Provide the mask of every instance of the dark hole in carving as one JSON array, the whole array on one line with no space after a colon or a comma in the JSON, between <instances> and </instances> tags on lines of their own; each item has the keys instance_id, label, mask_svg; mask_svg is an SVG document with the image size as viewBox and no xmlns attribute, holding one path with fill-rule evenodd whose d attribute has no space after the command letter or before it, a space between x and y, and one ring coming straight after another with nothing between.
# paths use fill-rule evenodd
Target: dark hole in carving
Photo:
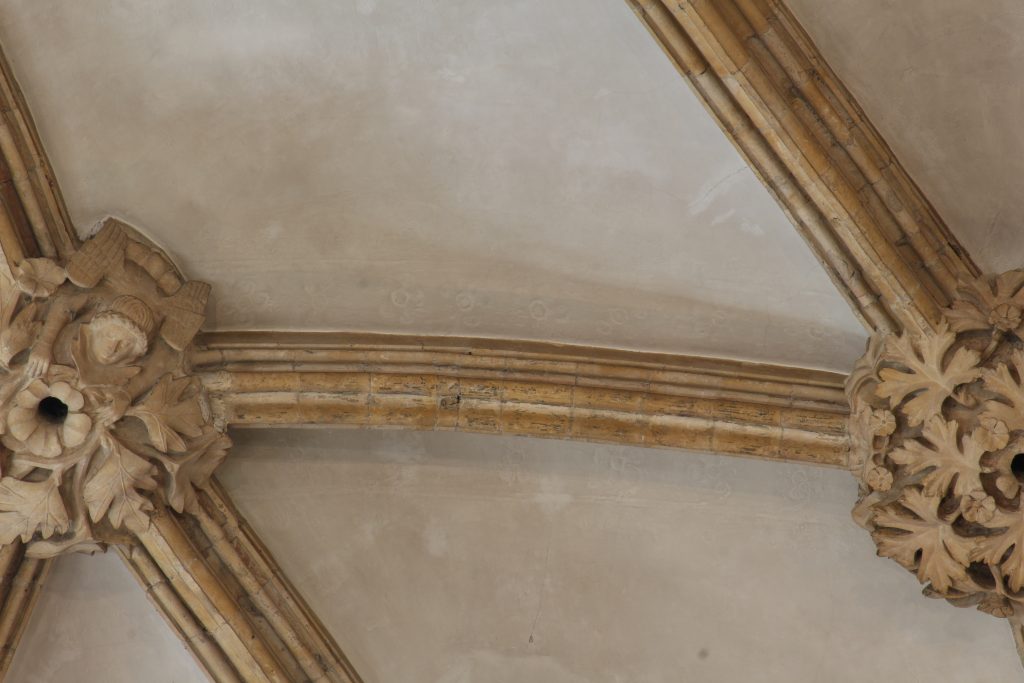
<instances>
[{"instance_id":1,"label":"dark hole in carving","mask_svg":"<svg viewBox=\"0 0 1024 683\"><path fill-rule=\"evenodd\" d=\"M1020 482L1024 483L1024 453L1020 453L1015 455L1011 462L1011 470L1016 479Z\"/></svg>"},{"instance_id":2,"label":"dark hole in carving","mask_svg":"<svg viewBox=\"0 0 1024 683\"><path fill-rule=\"evenodd\" d=\"M994 589L996 585L995 579L988 565L977 563L971 563L968 568L968 573L978 584L987 589Z\"/></svg>"},{"instance_id":3,"label":"dark hole in carving","mask_svg":"<svg viewBox=\"0 0 1024 683\"><path fill-rule=\"evenodd\" d=\"M54 423L62 423L68 414L68 407L64 402L57 398L51 396L43 399L39 404L38 411L41 416L48 421Z\"/></svg>"},{"instance_id":4,"label":"dark hole in carving","mask_svg":"<svg viewBox=\"0 0 1024 683\"><path fill-rule=\"evenodd\" d=\"M941 516L948 517L959 509L961 502L960 497L949 494L947 494L940 503L938 511ZM951 481L951 487L955 485L956 479L955 477L952 483Z\"/></svg>"}]
</instances>

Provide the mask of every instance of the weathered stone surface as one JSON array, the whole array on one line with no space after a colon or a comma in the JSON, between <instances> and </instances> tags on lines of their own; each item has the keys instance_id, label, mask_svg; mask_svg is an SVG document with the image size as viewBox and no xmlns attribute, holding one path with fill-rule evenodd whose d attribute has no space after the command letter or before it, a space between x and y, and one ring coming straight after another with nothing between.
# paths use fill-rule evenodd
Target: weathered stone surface
<instances>
[{"instance_id":1,"label":"weathered stone surface","mask_svg":"<svg viewBox=\"0 0 1024 683\"><path fill-rule=\"evenodd\" d=\"M45 558L72 551L93 552L128 532L141 533L148 529L154 498L179 511L195 509L195 487L204 487L229 448L229 440L213 424L202 384L188 373L185 352L202 323L210 286L183 279L165 255L119 221L107 220L99 232L62 261L46 258L26 258L13 267L13 279L0 276L0 430L4 447L0 459L0 546L21 539L29 557Z\"/></svg>"}]
</instances>

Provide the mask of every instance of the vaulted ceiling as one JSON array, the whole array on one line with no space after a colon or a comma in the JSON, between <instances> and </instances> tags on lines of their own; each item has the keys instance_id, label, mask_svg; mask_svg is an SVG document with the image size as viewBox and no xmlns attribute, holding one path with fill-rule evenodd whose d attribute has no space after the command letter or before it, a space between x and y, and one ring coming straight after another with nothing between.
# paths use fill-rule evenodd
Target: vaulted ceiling
<instances>
[{"instance_id":1,"label":"vaulted ceiling","mask_svg":"<svg viewBox=\"0 0 1024 683\"><path fill-rule=\"evenodd\" d=\"M1024 104L1024 82L1019 75L1024 59L1024 6L1013 0L990 0L980 12L979 6L948 0L835 0L825 3L806 0L786 2L815 39L820 50L866 110L908 170L984 270L999 273L1024 263L1024 241L1019 239L1024 200L1019 188L1024 171L1024 134L1016 122Z\"/></svg>"},{"instance_id":2,"label":"vaulted ceiling","mask_svg":"<svg viewBox=\"0 0 1024 683\"><path fill-rule=\"evenodd\" d=\"M103 216L120 215L167 249L189 275L214 283L209 330L343 330L523 339L728 358L848 372L868 336L784 212L622 0L390 3L375 0L209 3L3 0L0 41L18 77L76 227L84 237ZM453 683L535 680L555 683L692 680L707 681L1018 680L1020 664L1002 621L920 598L915 578L874 554L872 543L848 518L858 490L848 472L674 451L478 435L275 429L241 431L220 480L366 680ZM1015 223L1024 206L1014 185L1024 143L1012 118L1024 99L1016 68L1024 12L1007 0L982 13L950 1L788 2L926 194L987 272L1020 265L1024 251ZM8 681L192 681L203 675L152 611L118 560L63 557L46 587Z\"/></svg>"},{"instance_id":3,"label":"vaulted ceiling","mask_svg":"<svg viewBox=\"0 0 1024 683\"><path fill-rule=\"evenodd\" d=\"M782 212L622 0L576 0L561 4L448 2L407 5L371 2L252 3L162 2L140 4L85 1L56 7L32 2L8 2L1 37L15 63L77 226L85 230L111 212L147 229L193 276L212 282L218 295L208 324L217 329L337 329L531 339L741 358L846 371L863 349L865 334Z\"/></svg>"}]
</instances>

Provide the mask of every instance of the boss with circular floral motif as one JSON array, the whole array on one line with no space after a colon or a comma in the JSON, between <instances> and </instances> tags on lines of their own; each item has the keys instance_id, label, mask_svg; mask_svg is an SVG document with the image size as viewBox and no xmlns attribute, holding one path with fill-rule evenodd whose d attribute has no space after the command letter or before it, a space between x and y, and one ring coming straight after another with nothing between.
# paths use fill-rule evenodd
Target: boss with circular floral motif
<instances>
[{"instance_id":1,"label":"boss with circular floral motif","mask_svg":"<svg viewBox=\"0 0 1024 683\"><path fill-rule=\"evenodd\" d=\"M210 285L184 280L165 254L117 220L110 220L63 264L44 258L26 258L13 269L13 279L0 275L0 431L3 447L0 457L0 546L21 538L31 557L49 557L70 551L92 552L117 539L122 528L139 534L148 527L156 498L181 513L196 505L195 488L205 486L231 444L213 424L203 388L197 378L189 374L185 352L202 325Z\"/></svg>"},{"instance_id":2,"label":"boss with circular floral motif","mask_svg":"<svg viewBox=\"0 0 1024 683\"><path fill-rule=\"evenodd\" d=\"M1024 512L1022 490L1024 468L1024 271L1014 271L995 277L960 283L959 296L934 334L874 338L846 384L851 404L852 467L860 482L860 498L854 512L855 519L872 533L879 555L891 558L916 574L929 596L945 598L957 606L976 606L983 611L1020 622L1024 617Z\"/></svg>"}]
</instances>

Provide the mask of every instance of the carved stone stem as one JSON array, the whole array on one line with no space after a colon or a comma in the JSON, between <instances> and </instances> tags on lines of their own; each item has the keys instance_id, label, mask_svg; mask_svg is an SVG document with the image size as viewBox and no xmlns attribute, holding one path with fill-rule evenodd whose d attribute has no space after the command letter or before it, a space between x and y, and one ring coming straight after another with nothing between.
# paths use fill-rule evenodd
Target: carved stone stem
<instances>
[{"instance_id":1,"label":"carved stone stem","mask_svg":"<svg viewBox=\"0 0 1024 683\"><path fill-rule=\"evenodd\" d=\"M17 647L52 566L52 560L43 560L26 557L24 546L19 542L0 548L0 681L4 678L9 669Z\"/></svg>"},{"instance_id":2,"label":"carved stone stem","mask_svg":"<svg viewBox=\"0 0 1024 683\"><path fill-rule=\"evenodd\" d=\"M118 551L129 568L145 590L150 601L175 631L185 646L214 683L239 683L243 680L233 666L216 640L211 637L197 620L195 615L183 601L142 544L118 545Z\"/></svg>"},{"instance_id":3,"label":"carved stone stem","mask_svg":"<svg viewBox=\"0 0 1024 683\"><path fill-rule=\"evenodd\" d=\"M783 4L768 0L627 0L797 226L847 300L870 329L928 331L939 321L941 309L950 304L958 279L979 274L974 265Z\"/></svg>"},{"instance_id":4,"label":"carved stone stem","mask_svg":"<svg viewBox=\"0 0 1024 683\"><path fill-rule=\"evenodd\" d=\"M273 651L256 630L245 609L226 588L206 559L191 541L181 522L165 507L161 506L153 513L151 526L137 537L141 545L195 619L216 643L243 680L274 682L291 680Z\"/></svg>"},{"instance_id":5,"label":"carved stone stem","mask_svg":"<svg viewBox=\"0 0 1024 683\"><path fill-rule=\"evenodd\" d=\"M200 494L200 512L189 522L192 538L204 536L208 543L207 556L216 555L222 568L259 614L256 627L275 643L280 643L309 680L336 683L361 683L361 679L337 644L282 571L254 531L239 513L220 484L215 479L208 488Z\"/></svg>"},{"instance_id":6,"label":"carved stone stem","mask_svg":"<svg viewBox=\"0 0 1024 683\"><path fill-rule=\"evenodd\" d=\"M41 256L64 257L72 253L78 242L57 183L42 146L23 96L5 56L0 51L0 253L0 279L9 282L10 271L27 258ZM27 557L24 544L17 540L0 548L0 680L4 679L11 665L16 649L51 569L53 560Z\"/></svg>"},{"instance_id":7,"label":"carved stone stem","mask_svg":"<svg viewBox=\"0 0 1024 683\"><path fill-rule=\"evenodd\" d=\"M20 89L4 56L0 52L0 193L3 197L0 207L0 248L12 268L28 257L40 256L63 258L71 254L79 244L52 170L47 159Z\"/></svg>"},{"instance_id":8,"label":"carved stone stem","mask_svg":"<svg viewBox=\"0 0 1024 683\"><path fill-rule=\"evenodd\" d=\"M229 333L204 336L191 361L210 394L215 420L231 425L319 425L424 429L514 434L687 449L845 467L848 446L845 423L848 410L838 374L731 361L615 351L552 344L499 342L456 338L411 338L386 335Z\"/></svg>"},{"instance_id":9,"label":"carved stone stem","mask_svg":"<svg viewBox=\"0 0 1024 683\"><path fill-rule=\"evenodd\" d=\"M199 498L200 510L194 515L179 515L161 506L149 530L138 536L138 544L120 551L152 600L214 681L253 680L340 683L362 683L360 678L326 630L284 576L269 553L229 501L220 486L215 484Z\"/></svg>"},{"instance_id":10,"label":"carved stone stem","mask_svg":"<svg viewBox=\"0 0 1024 683\"><path fill-rule=\"evenodd\" d=\"M1016 616L1009 619L1016 649L1023 666L1024 664L1024 622Z\"/></svg>"}]
</instances>

